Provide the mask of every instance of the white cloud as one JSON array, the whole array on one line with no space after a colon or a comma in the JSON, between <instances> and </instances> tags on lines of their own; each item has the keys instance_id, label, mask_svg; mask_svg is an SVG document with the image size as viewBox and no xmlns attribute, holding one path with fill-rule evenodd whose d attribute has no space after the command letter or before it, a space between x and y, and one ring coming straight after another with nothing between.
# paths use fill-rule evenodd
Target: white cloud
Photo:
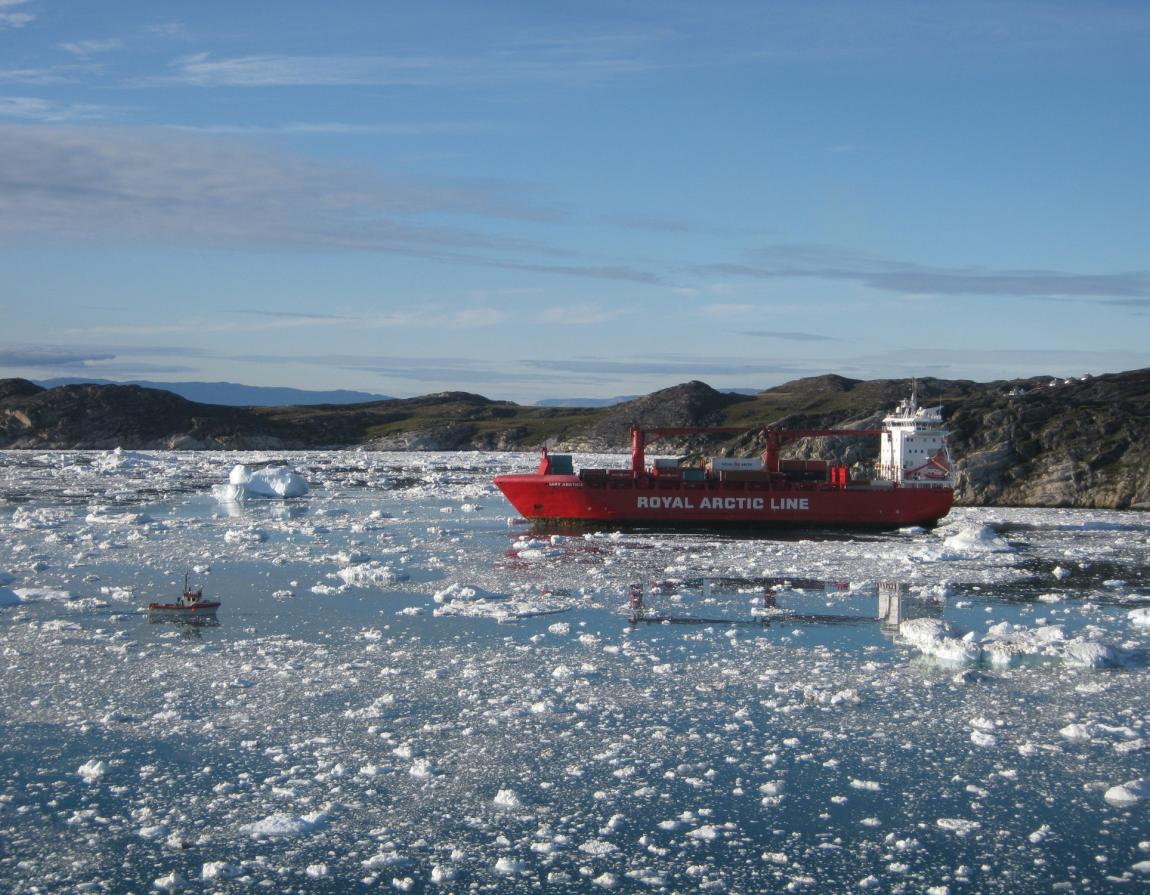
<instances>
[{"instance_id":1,"label":"white cloud","mask_svg":"<svg viewBox=\"0 0 1150 895\"><path fill-rule=\"evenodd\" d=\"M53 102L34 97L18 96L0 97L0 117L21 119L46 123L59 123L105 119L120 111L111 107L87 104L73 104Z\"/></svg>"},{"instance_id":2,"label":"white cloud","mask_svg":"<svg viewBox=\"0 0 1150 895\"><path fill-rule=\"evenodd\" d=\"M801 245L773 245L756 251L756 263L721 263L698 266L695 271L761 279L805 278L852 282L873 289L907 296L1004 295L1027 297L1129 297L1150 296L1150 273L1143 271L1089 274L1044 270L1001 270L967 267L935 267L872 257L833 246Z\"/></svg>"},{"instance_id":3,"label":"white cloud","mask_svg":"<svg viewBox=\"0 0 1150 895\"><path fill-rule=\"evenodd\" d=\"M550 325L572 326L593 325L611 321L636 312L632 308L626 307L607 308L596 304L583 303L549 308L532 314L530 319L534 322Z\"/></svg>"},{"instance_id":4,"label":"white cloud","mask_svg":"<svg viewBox=\"0 0 1150 895\"><path fill-rule=\"evenodd\" d=\"M420 55L383 55L357 56L268 54L217 58L206 52L175 59L170 80L203 87L353 86L357 85L426 87L469 86L477 84L541 82L591 83L644 71L651 67L630 47L595 40L558 42L501 47L485 54L470 56Z\"/></svg>"},{"instance_id":5,"label":"white cloud","mask_svg":"<svg viewBox=\"0 0 1150 895\"><path fill-rule=\"evenodd\" d=\"M0 189L0 232L58 240L115 238L144 242L253 247L427 251L499 249L555 254L544 246L443 226L422 226L397 219L422 214L466 214L481 218L540 218L548 214L521 201L509 187L492 183L388 177L367 169L330 166L301 157L220 143L201 137L131 130L0 125L0 154L4 159L4 179ZM96 111L90 107L60 107L34 98L10 97L0 108L7 115L53 121Z\"/></svg>"},{"instance_id":6,"label":"white cloud","mask_svg":"<svg viewBox=\"0 0 1150 895\"><path fill-rule=\"evenodd\" d=\"M121 40L113 38L100 40L94 39L60 43L59 47L69 53L78 56L87 56L95 54L109 52L123 48L124 44Z\"/></svg>"},{"instance_id":7,"label":"white cloud","mask_svg":"<svg viewBox=\"0 0 1150 895\"><path fill-rule=\"evenodd\" d=\"M6 12L1 10L23 5L28 0L0 0L0 31L23 27L35 19L35 15L24 12Z\"/></svg>"},{"instance_id":8,"label":"white cloud","mask_svg":"<svg viewBox=\"0 0 1150 895\"><path fill-rule=\"evenodd\" d=\"M0 367L65 368L83 368L92 362L113 360L116 355L105 350L39 345L9 345L0 347Z\"/></svg>"},{"instance_id":9,"label":"white cloud","mask_svg":"<svg viewBox=\"0 0 1150 895\"><path fill-rule=\"evenodd\" d=\"M0 83L15 83L37 85L41 86L46 85L66 83L74 79L80 67L74 65L43 68L18 68L0 69Z\"/></svg>"},{"instance_id":10,"label":"white cloud","mask_svg":"<svg viewBox=\"0 0 1150 895\"><path fill-rule=\"evenodd\" d=\"M237 250L380 252L412 256L442 262L588 278L657 283L658 275L622 264L542 263L532 258L571 258L575 253L532 240L510 237L486 222L499 219L539 221L562 217L555 210L528 203L521 188L499 182L388 176L369 168L322 161L165 130L0 125L0 158L4 158L4 175L0 183L0 234L11 241L65 244L79 243L216 247ZM28 98L13 98L8 114L52 120L100 110L83 108L62 109ZM474 225L452 227L440 222L443 215L468 216ZM434 223L421 223L420 216L437 218Z\"/></svg>"}]
</instances>

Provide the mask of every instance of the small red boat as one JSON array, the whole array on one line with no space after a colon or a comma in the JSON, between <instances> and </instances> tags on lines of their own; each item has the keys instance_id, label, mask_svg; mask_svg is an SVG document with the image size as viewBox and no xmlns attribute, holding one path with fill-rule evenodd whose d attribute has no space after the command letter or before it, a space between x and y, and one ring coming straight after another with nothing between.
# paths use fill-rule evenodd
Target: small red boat
<instances>
[{"instance_id":1,"label":"small red boat","mask_svg":"<svg viewBox=\"0 0 1150 895\"><path fill-rule=\"evenodd\" d=\"M197 614L201 615L214 613L222 603L218 601L204 600L202 588L193 591L189 589L188 576L185 574L185 588L179 601L174 603L165 603L155 602L149 603L148 608L149 612L172 612L184 614Z\"/></svg>"}]
</instances>

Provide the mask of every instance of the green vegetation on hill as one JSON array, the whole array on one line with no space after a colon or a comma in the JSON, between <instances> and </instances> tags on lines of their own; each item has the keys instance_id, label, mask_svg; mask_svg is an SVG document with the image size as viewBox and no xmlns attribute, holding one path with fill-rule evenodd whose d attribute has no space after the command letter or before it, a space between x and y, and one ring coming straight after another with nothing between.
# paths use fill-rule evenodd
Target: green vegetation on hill
<instances>
[{"instance_id":1,"label":"green vegetation on hill","mask_svg":"<svg viewBox=\"0 0 1150 895\"><path fill-rule=\"evenodd\" d=\"M308 449L360 446L386 450L536 449L546 442L561 450L624 452L631 425L693 427L703 426L819 428L872 428L912 389L910 380L856 380L830 375L796 380L752 395L721 393L701 382L689 382L609 407L523 406L460 391L359 404L280 407L230 407L192 402L166 391L122 385L73 385L44 389L23 379L0 380L0 448ZM968 503L1150 508L1150 369L1073 381L1038 379L983 383L960 380L920 379L917 384L920 405L942 405L956 462L958 500ZM659 449L693 453L751 454L761 449L761 439L748 435L678 439ZM866 461L878 447L861 439L810 439L790 450L841 462Z\"/></svg>"}]
</instances>

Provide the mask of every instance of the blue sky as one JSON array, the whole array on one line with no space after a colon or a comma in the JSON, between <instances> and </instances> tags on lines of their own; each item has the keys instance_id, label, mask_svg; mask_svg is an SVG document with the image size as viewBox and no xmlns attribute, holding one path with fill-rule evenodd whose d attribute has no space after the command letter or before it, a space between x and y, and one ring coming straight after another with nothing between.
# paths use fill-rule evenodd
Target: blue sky
<instances>
[{"instance_id":1,"label":"blue sky","mask_svg":"<svg viewBox=\"0 0 1150 895\"><path fill-rule=\"evenodd\" d=\"M801 376L997 378L1113 372L1150 365L1150 115L1150 3L618 2L108 2L0 1L0 376L232 380L257 385L358 389L406 396L457 388L514 400L641 393L696 378L720 388L766 388Z\"/></svg>"}]
</instances>

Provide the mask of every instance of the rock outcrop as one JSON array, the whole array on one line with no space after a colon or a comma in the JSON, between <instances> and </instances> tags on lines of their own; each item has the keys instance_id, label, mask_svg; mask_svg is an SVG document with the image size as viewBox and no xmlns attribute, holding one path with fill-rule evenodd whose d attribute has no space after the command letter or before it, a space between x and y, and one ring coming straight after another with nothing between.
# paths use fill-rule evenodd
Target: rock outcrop
<instances>
[{"instance_id":1,"label":"rock outcrop","mask_svg":"<svg viewBox=\"0 0 1150 895\"><path fill-rule=\"evenodd\" d=\"M526 450L548 443L558 450L626 451L630 427L775 426L794 428L878 428L883 415L910 392L909 380L853 380L837 375L796 380L751 396L719 392L701 382L690 382L607 408L525 407L459 391L363 404L273 408L228 407L191 402L163 390L113 385L79 385L45 389L22 379L0 380L0 448L13 449L306 449L357 446L381 450ZM1036 379L986 383L925 379L918 382L920 404L942 404L956 463L957 501L963 504L1150 509L1150 369L1077 380ZM786 454L862 465L874 459L878 449L874 438L811 438L787 447ZM744 434L701 439L683 438L658 446L664 452L749 455L761 450L761 437Z\"/></svg>"}]
</instances>

